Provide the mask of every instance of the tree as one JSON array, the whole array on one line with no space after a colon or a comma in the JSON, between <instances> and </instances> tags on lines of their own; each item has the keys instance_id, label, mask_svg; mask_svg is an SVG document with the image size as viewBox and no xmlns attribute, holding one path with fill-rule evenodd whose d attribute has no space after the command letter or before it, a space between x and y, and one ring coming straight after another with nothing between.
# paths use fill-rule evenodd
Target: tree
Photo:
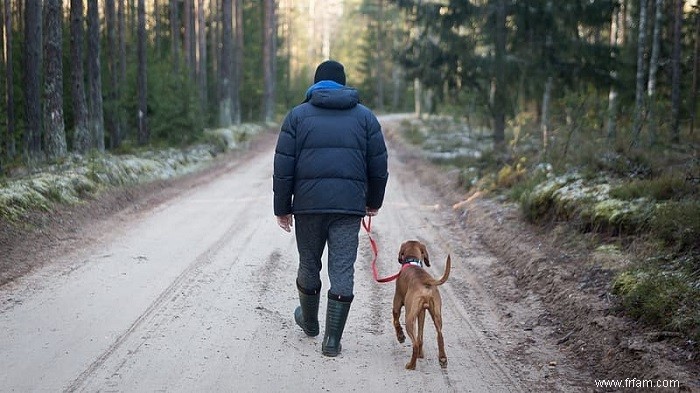
<instances>
[{"instance_id":1,"label":"tree","mask_svg":"<svg viewBox=\"0 0 700 393\"><path fill-rule=\"evenodd\" d=\"M138 0L138 7L137 16L138 20L137 39L137 49L138 67L137 74L138 108L138 128L137 126L138 143L141 145L148 143L150 138L148 127L147 80L147 64L146 43L145 0Z\"/></svg>"},{"instance_id":2,"label":"tree","mask_svg":"<svg viewBox=\"0 0 700 393\"><path fill-rule=\"evenodd\" d=\"M12 52L13 54L13 26L12 19L11 0L4 0L4 4L5 42L5 57L6 63L5 88L7 115L7 130L5 144L5 154L10 159L14 158L16 153L15 136L16 121L15 116L15 107L13 87L14 85L14 70Z\"/></svg>"},{"instance_id":3,"label":"tree","mask_svg":"<svg viewBox=\"0 0 700 393\"><path fill-rule=\"evenodd\" d=\"M116 33L117 33L117 27L116 12L114 0L104 0L107 41L105 56L107 60L107 68L108 76L107 80L109 85L108 89L106 111L105 109L106 123L110 138L110 148L117 148L121 143L120 104L120 91L118 61L118 49Z\"/></svg>"},{"instance_id":4,"label":"tree","mask_svg":"<svg viewBox=\"0 0 700 393\"><path fill-rule=\"evenodd\" d=\"M63 106L63 92L62 21L62 0L44 0L44 68L45 72L44 87L45 102L43 107L45 128L44 139L46 153L49 158L59 158L65 156L67 152Z\"/></svg>"},{"instance_id":5,"label":"tree","mask_svg":"<svg viewBox=\"0 0 700 393\"><path fill-rule=\"evenodd\" d=\"M620 15L625 12L623 7L621 7L612 14L610 32L610 50L609 50L611 62L610 77L611 82L609 86L607 120L607 138L611 140L615 139L617 132L618 101L619 99L618 89L616 85L618 82L618 56L619 47L623 42L623 36L622 32L624 23L624 17Z\"/></svg>"},{"instance_id":6,"label":"tree","mask_svg":"<svg viewBox=\"0 0 700 393\"><path fill-rule=\"evenodd\" d=\"M262 120L265 122L270 122L274 120L275 102L275 92L276 70L275 64L276 60L276 23L275 10L276 6L274 0L264 0L263 47L263 80L264 86Z\"/></svg>"},{"instance_id":7,"label":"tree","mask_svg":"<svg viewBox=\"0 0 700 393\"><path fill-rule=\"evenodd\" d=\"M24 136L24 148L26 158L30 161L35 161L41 159L41 141L43 129L42 125L41 92L40 88L42 56L42 14L41 1L27 1L25 5L25 37L24 82L26 129Z\"/></svg>"},{"instance_id":8,"label":"tree","mask_svg":"<svg viewBox=\"0 0 700 393\"><path fill-rule=\"evenodd\" d=\"M197 48L198 52L197 61L197 70L196 72L199 89L200 98L200 102L203 110L207 107L207 84L208 80L207 75L207 33L204 4L204 0L198 0L197 7Z\"/></svg>"},{"instance_id":9,"label":"tree","mask_svg":"<svg viewBox=\"0 0 700 393\"><path fill-rule=\"evenodd\" d=\"M178 7L178 0L170 0L169 10L171 31L171 44L173 67L174 73L179 74L180 54L179 56L180 48L179 38L180 34L180 23Z\"/></svg>"},{"instance_id":10,"label":"tree","mask_svg":"<svg viewBox=\"0 0 700 393\"><path fill-rule=\"evenodd\" d=\"M505 107L507 104L505 72L506 40L506 19L507 13L505 0L496 0L495 22L494 65L492 78L493 104L491 109L493 116L493 131L494 144L498 149L502 145L505 139Z\"/></svg>"},{"instance_id":11,"label":"tree","mask_svg":"<svg viewBox=\"0 0 700 393\"><path fill-rule=\"evenodd\" d=\"M184 13L183 17L184 25L184 35L183 39L184 45L184 51L185 67L187 71L188 77L191 77L194 70L194 55L193 41L191 38L193 35L194 24L192 23L193 17L193 0L182 0Z\"/></svg>"},{"instance_id":12,"label":"tree","mask_svg":"<svg viewBox=\"0 0 700 393\"><path fill-rule=\"evenodd\" d=\"M234 7L235 35L235 41L233 49L233 66L231 75L233 79L231 90L231 94L232 120L234 124L240 124L242 120L242 107L240 99L240 92L243 81L243 77L244 65L243 61L244 57L244 32L243 9L243 0L234 0Z\"/></svg>"},{"instance_id":13,"label":"tree","mask_svg":"<svg viewBox=\"0 0 700 393\"><path fill-rule=\"evenodd\" d=\"M693 73L691 91L691 97L690 101L691 105L691 117L689 133L692 135L694 132L696 116L698 108L697 104L698 102L698 82L700 70L700 12L695 13L695 33L694 44L693 67L692 65ZM700 11L698 7L697 11Z\"/></svg>"},{"instance_id":14,"label":"tree","mask_svg":"<svg viewBox=\"0 0 700 393\"><path fill-rule=\"evenodd\" d=\"M104 138L105 133L104 126L104 120L102 90L102 83L100 63L100 35L98 1L96 0L88 0L87 19L87 29L88 33L87 44L87 77L88 109L93 146L100 151L104 151L105 147Z\"/></svg>"},{"instance_id":15,"label":"tree","mask_svg":"<svg viewBox=\"0 0 700 393\"><path fill-rule=\"evenodd\" d=\"M84 15L83 0L71 0L70 9L71 65L71 86L74 124L73 141L73 150L82 154L86 153L92 146L84 82L83 52L84 38Z\"/></svg>"},{"instance_id":16,"label":"tree","mask_svg":"<svg viewBox=\"0 0 700 393\"><path fill-rule=\"evenodd\" d=\"M661 47L661 33L663 14L664 0L655 0L655 12L651 57L649 63L649 74L647 86L648 108L648 116L650 145L656 144L656 112L655 108L657 104L656 99L657 72L659 65L659 59Z\"/></svg>"},{"instance_id":17,"label":"tree","mask_svg":"<svg viewBox=\"0 0 700 393\"><path fill-rule=\"evenodd\" d=\"M641 130L643 124L644 110L644 102L645 60L647 33L647 0L641 0L639 6L639 25L637 45L637 62L635 100L635 107L634 111L632 144L636 146L639 142Z\"/></svg>"},{"instance_id":18,"label":"tree","mask_svg":"<svg viewBox=\"0 0 700 393\"><path fill-rule=\"evenodd\" d=\"M219 125L226 128L232 124L231 105L231 94L232 88L231 84L232 50L232 5L231 0L222 0L222 13L221 11L222 18L221 22L222 24L221 51L219 69L220 88L219 105Z\"/></svg>"},{"instance_id":19,"label":"tree","mask_svg":"<svg viewBox=\"0 0 700 393\"><path fill-rule=\"evenodd\" d=\"M681 83L681 29L683 21L683 12L684 0L675 0L673 34L673 44L671 64L672 73L671 90L671 138L673 142L680 142L680 113L681 101L680 97Z\"/></svg>"}]
</instances>

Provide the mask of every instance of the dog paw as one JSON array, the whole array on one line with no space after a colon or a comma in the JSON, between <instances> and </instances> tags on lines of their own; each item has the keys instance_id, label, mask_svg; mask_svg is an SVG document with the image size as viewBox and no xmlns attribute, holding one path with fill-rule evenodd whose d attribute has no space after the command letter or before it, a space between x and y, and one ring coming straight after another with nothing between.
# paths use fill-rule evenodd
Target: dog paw
<instances>
[{"instance_id":1,"label":"dog paw","mask_svg":"<svg viewBox=\"0 0 700 393\"><path fill-rule=\"evenodd\" d=\"M415 370L415 363L407 363L405 367L405 369L410 370Z\"/></svg>"},{"instance_id":2,"label":"dog paw","mask_svg":"<svg viewBox=\"0 0 700 393\"><path fill-rule=\"evenodd\" d=\"M444 358L440 358L439 361L441 368L446 368L447 366L447 359L445 356Z\"/></svg>"},{"instance_id":3,"label":"dog paw","mask_svg":"<svg viewBox=\"0 0 700 393\"><path fill-rule=\"evenodd\" d=\"M397 335L397 339L399 343L404 343L406 338L404 334L402 333Z\"/></svg>"}]
</instances>

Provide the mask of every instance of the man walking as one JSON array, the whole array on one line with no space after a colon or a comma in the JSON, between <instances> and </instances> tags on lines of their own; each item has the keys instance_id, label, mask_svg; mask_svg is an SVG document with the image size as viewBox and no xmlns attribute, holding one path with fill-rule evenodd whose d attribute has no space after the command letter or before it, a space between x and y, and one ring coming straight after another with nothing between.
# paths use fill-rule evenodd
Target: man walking
<instances>
[{"instance_id":1,"label":"man walking","mask_svg":"<svg viewBox=\"0 0 700 393\"><path fill-rule=\"evenodd\" d=\"M340 342L353 297L354 267L358 246L358 234L362 217L366 215L376 215L382 205L388 177L386 146L379 122L373 113L360 103L357 90L346 86L346 77L343 64L328 59L317 67L313 85L307 90L304 102L291 110L284 120L275 150L273 179L274 213L281 228L290 233L294 223L299 259L296 283L301 304L294 312L295 321L308 336L317 336L319 332L318 311L322 284L320 278L323 250L328 246L328 271L330 287L327 293L327 310L322 352L325 356L337 356L341 350Z\"/></svg>"}]
</instances>

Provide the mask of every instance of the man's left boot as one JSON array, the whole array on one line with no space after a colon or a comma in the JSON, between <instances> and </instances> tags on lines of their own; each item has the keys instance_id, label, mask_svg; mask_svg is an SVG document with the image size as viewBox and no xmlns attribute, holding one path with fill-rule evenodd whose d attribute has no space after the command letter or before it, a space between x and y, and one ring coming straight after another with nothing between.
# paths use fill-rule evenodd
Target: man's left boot
<instances>
[{"instance_id":1,"label":"man's left boot","mask_svg":"<svg viewBox=\"0 0 700 393\"><path fill-rule=\"evenodd\" d=\"M307 336L314 337L319 335L319 330L318 313L320 297L320 289L316 290L310 290L300 287L297 281L298 295L299 293L300 306L295 309L294 314L295 321L303 330Z\"/></svg>"}]
</instances>

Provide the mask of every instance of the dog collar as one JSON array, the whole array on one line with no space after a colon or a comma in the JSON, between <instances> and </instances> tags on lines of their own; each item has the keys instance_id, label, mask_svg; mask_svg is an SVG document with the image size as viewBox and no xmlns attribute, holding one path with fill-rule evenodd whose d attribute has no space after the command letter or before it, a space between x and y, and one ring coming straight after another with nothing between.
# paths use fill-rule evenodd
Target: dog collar
<instances>
[{"instance_id":1,"label":"dog collar","mask_svg":"<svg viewBox=\"0 0 700 393\"><path fill-rule=\"evenodd\" d=\"M411 257L407 258L406 258L400 263L403 265L413 265L421 267L423 266L423 264L421 260L417 258Z\"/></svg>"}]
</instances>

